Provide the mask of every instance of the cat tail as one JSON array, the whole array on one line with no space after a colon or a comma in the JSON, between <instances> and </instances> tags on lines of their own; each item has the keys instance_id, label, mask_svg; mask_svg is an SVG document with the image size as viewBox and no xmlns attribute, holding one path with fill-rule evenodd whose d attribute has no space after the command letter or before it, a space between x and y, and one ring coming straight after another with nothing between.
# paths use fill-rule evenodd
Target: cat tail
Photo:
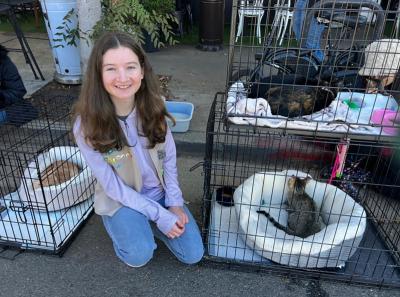
<instances>
[{"instance_id":1,"label":"cat tail","mask_svg":"<svg viewBox=\"0 0 400 297\"><path fill-rule=\"evenodd\" d=\"M263 210L257 210L257 213L262 214L264 214L267 218L275 227L280 229L285 232L291 235L293 235L288 227L281 224L273 218L270 214Z\"/></svg>"}]
</instances>

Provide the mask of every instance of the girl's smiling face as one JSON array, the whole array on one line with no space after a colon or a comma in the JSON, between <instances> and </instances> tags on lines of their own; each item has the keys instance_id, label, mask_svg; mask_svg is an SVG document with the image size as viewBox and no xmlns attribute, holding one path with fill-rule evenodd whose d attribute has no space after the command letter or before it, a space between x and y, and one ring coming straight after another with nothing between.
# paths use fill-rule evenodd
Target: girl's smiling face
<instances>
[{"instance_id":1,"label":"girl's smiling face","mask_svg":"<svg viewBox=\"0 0 400 297\"><path fill-rule=\"evenodd\" d=\"M103 86L110 96L114 104L119 103L126 104L130 102L133 103L135 96L141 85L141 82L144 76L143 71L138 56L129 48L121 46L121 47L110 49L103 55L102 68L102 78Z\"/></svg>"}]
</instances>

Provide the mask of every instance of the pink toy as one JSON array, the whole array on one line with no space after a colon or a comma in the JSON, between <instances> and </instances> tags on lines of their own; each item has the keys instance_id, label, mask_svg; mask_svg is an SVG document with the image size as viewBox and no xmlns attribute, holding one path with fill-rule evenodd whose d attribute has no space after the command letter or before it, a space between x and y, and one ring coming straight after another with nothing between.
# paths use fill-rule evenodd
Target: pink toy
<instances>
[{"instance_id":1,"label":"pink toy","mask_svg":"<svg viewBox=\"0 0 400 297\"><path fill-rule=\"evenodd\" d=\"M377 109L379 110L375 110L372 114L371 121L375 124L382 125L383 127L383 131L388 134L391 135L396 135L399 133L400 123L400 112L395 111L387 109Z\"/></svg>"},{"instance_id":2,"label":"pink toy","mask_svg":"<svg viewBox=\"0 0 400 297\"><path fill-rule=\"evenodd\" d=\"M350 139L348 138L344 138L337 146L336 148L337 152L334 165L333 166L332 170L331 175L328 181L328 185L329 183L330 185L335 178L340 178L342 175L344 167L348 149L350 144Z\"/></svg>"}]
</instances>

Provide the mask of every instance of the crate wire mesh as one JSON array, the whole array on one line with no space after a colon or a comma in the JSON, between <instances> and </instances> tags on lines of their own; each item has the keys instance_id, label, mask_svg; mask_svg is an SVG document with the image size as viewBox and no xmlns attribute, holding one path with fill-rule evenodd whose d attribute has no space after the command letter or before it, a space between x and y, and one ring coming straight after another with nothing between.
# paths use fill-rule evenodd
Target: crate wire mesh
<instances>
[{"instance_id":1,"label":"crate wire mesh","mask_svg":"<svg viewBox=\"0 0 400 297\"><path fill-rule=\"evenodd\" d=\"M233 7L226 90L217 94L208 119L204 174L203 233L207 257L215 261L253 265L262 268L375 285L400 286L400 201L397 194L400 184L397 121L377 122L373 113L383 110L398 116L398 66L393 59L390 66L376 66L377 57L396 56L400 48L388 46L380 40L398 38L398 4L389 0L384 9L375 1L311 1L311 7L300 8L298 0L294 5L288 1L264 1L262 8L264 12L261 26L262 38L259 44L256 18L245 18L243 33L238 35L237 13L250 1L234 1ZM288 181L292 175L311 176L312 180L306 185L306 193L315 201L318 211L308 211L323 220L320 231L304 238L288 234L271 221L270 216L282 225L286 225L290 211L286 201L288 197ZM316 22L322 32L317 43L310 44L309 31L312 22ZM293 29L285 31L280 20L283 10L291 12ZM369 76L359 76L360 69L371 64L371 57L368 52L372 52L373 62ZM303 13L301 35L296 21L299 10ZM290 104L297 106L296 113L289 113ZM306 100L311 100L311 108L304 105ZM338 161L342 167L340 171L335 167ZM298 100L304 94L308 95L307 99ZM381 78L390 76L390 83ZM332 118L325 118L328 109ZM375 40L378 47L369 46Z\"/></svg>"},{"instance_id":2,"label":"crate wire mesh","mask_svg":"<svg viewBox=\"0 0 400 297\"><path fill-rule=\"evenodd\" d=\"M3 122L0 126L0 160L1 164L0 183L0 246L12 246L22 249L42 250L50 253L61 254L79 228L92 211L93 202L91 197L94 190L94 179L83 161L79 151L74 145L70 134L69 117L69 111L73 98L69 96L56 96L40 107L28 106L35 111L29 112L24 104L11 107L7 109L7 122ZM55 163L53 169L48 168ZM77 167L72 168L74 163Z\"/></svg>"},{"instance_id":3,"label":"crate wire mesh","mask_svg":"<svg viewBox=\"0 0 400 297\"><path fill-rule=\"evenodd\" d=\"M233 122L287 129L292 127L305 131L312 130L327 131L335 133L349 132L353 134L380 135L394 124L380 119L378 110L386 109L396 112L399 106L390 98L383 96L389 93L396 97L398 80L382 89L387 82L381 80L385 76L395 77L399 62L389 58L385 65L380 62L382 56L398 56L400 45L395 41L381 40L397 37L398 12L390 9L393 4L389 1L387 10L383 10L378 3L371 1L334 0L317 2L309 8L285 7L285 1L272 2L262 8L265 12L265 21L263 27L263 43L259 44L252 30L239 36L238 41L234 42L237 30L236 21L236 12L241 10L246 1L237 1L233 9L227 82L229 119ZM293 14L291 21L297 34L285 34L281 44L279 36L281 25L275 19L283 9ZM370 91L380 89L384 95L364 94L367 86ZM365 65L367 69L364 73L372 73L369 77L359 75L360 68ZM291 98L291 102L282 102L283 97ZM256 25L250 22L247 27L251 28ZM376 45L368 47L374 40ZM317 30L318 34L310 34Z\"/></svg>"},{"instance_id":4,"label":"crate wire mesh","mask_svg":"<svg viewBox=\"0 0 400 297\"><path fill-rule=\"evenodd\" d=\"M243 199L248 193L257 197L255 184L246 190L237 192L235 201L231 198L236 189L255 173L272 172L272 181L264 180L271 192L278 191L277 180L281 177L291 177L282 171L290 169L297 173L301 171L310 175L319 182L326 184L329 177L325 174L335 159L335 148L339 139L313 136L301 137L294 135L285 135L275 131L260 129L255 130L243 129L238 126L227 126L224 117L224 94L218 94L211 111L208 126L205 166L205 182L203 224L204 240L208 257L214 260L252 264L260 267L304 273L304 271L324 277L363 283L398 286L400 282L399 266L400 228L400 204L397 197L399 174L397 170L394 175L391 171L395 165L394 157L388 157L384 151L396 149L394 143L388 142L376 145L363 141L350 143L348 158L363 160L358 172L368 173L365 181L355 176L348 176L347 180L336 179L333 184L337 187L336 192L350 185L356 191L352 199L365 210L365 231L358 231L362 226L359 213L341 213L343 205L334 210L328 210L324 215L328 217L340 216L356 223L334 228L333 234L321 230L322 241L327 241L328 250L324 255L303 253L302 260L296 258L294 249L296 245L305 246L316 238L303 238L286 235L286 243L282 246L276 246L270 254L265 252L270 242L276 242L281 236L278 231L258 234L259 227L263 222L259 217L254 221L251 216L249 207L259 208L259 204ZM337 238L344 234L335 234L339 228L346 234L351 234L350 228L355 229L359 237L336 243L328 243L331 236ZM286 207L275 204L271 212L283 216ZM315 264L330 267L298 267L302 261L308 265ZM276 195L281 198L281 193L270 194L264 193L264 200ZM263 243L261 247L254 244L253 238L258 238ZM282 261L291 263L282 265L276 264ZM386 169L382 175L382 168ZM346 256L350 257L343 261Z\"/></svg>"}]
</instances>

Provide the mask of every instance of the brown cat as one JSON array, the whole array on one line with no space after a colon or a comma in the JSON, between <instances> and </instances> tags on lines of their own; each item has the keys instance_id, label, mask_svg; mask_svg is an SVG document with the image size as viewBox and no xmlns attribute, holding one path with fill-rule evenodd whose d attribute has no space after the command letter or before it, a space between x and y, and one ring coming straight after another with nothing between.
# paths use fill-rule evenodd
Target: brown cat
<instances>
[{"instance_id":1,"label":"brown cat","mask_svg":"<svg viewBox=\"0 0 400 297\"><path fill-rule=\"evenodd\" d=\"M295 86L284 85L280 86L272 86L265 94L265 98L270 105L272 114L276 115L280 115L288 117L297 117L305 115L309 115L326 107L332 102L335 96L333 94L329 89L317 87L305 86Z\"/></svg>"},{"instance_id":2,"label":"brown cat","mask_svg":"<svg viewBox=\"0 0 400 297\"><path fill-rule=\"evenodd\" d=\"M41 177L42 185L46 187L55 185L59 185L75 176L79 173L80 169L76 164L68 161L56 161L47 167L42 171L40 175ZM40 188L40 181L38 180L33 183L34 188Z\"/></svg>"},{"instance_id":3,"label":"brown cat","mask_svg":"<svg viewBox=\"0 0 400 297\"><path fill-rule=\"evenodd\" d=\"M259 82L252 84L249 91L249 98L257 98L261 97L267 100L271 108L272 115L281 115L289 118L312 114L328 106L333 101L336 96L336 92L334 88L328 88L329 84L324 81L320 81L313 79L307 79L301 76L288 74L283 76L278 75L276 76L262 78Z\"/></svg>"},{"instance_id":4,"label":"brown cat","mask_svg":"<svg viewBox=\"0 0 400 297\"><path fill-rule=\"evenodd\" d=\"M305 187L310 178L303 179L293 176L288 181L288 193L287 204L288 218L287 227L282 225L278 222L268 213L262 210L256 211L263 214L272 222L274 226L284 231L288 234L305 238L318 232L321 231L322 227L320 223L319 212L314 201L305 191Z\"/></svg>"}]
</instances>

